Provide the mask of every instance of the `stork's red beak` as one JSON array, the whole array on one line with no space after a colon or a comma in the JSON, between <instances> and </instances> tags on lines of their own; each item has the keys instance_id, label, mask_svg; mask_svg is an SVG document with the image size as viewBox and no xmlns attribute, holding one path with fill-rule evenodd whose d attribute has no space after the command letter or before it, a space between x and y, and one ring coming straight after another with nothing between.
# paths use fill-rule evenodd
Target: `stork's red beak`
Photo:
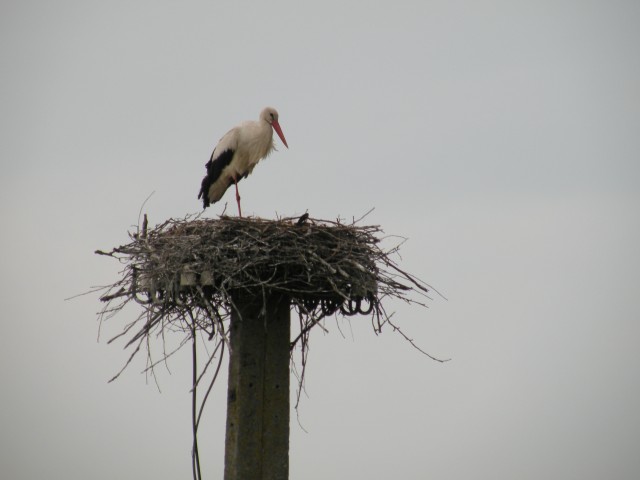
<instances>
[{"instance_id":1,"label":"stork's red beak","mask_svg":"<svg viewBox=\"0 0 640 480\"><path fill-rule=\"evenodd\" d=\"M288 149L288 146L286 140L279 124L275 119L272 123L272 126L275 130L281 140Z\"/></svg>"}]
</instances>

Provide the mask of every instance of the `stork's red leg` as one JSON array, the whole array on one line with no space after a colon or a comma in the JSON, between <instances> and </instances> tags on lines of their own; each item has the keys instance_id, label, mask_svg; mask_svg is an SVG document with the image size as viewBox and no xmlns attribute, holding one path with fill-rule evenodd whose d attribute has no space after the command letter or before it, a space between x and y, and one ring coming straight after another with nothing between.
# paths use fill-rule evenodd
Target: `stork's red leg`
<instances>
[{"instance_id":1,"label":"stork's red leg","mask_svg":"<svg viewBox=\"0 0 640 480\"><path fill-rule=\"evenodd\" d=\"M240 200L241 198L239 193L237 181L235 177L233 177L234 185L235 183L236 194L236 198L238 207L239 217L242 217L241 207L240 204Z\"/></svg>"}]
</instances>

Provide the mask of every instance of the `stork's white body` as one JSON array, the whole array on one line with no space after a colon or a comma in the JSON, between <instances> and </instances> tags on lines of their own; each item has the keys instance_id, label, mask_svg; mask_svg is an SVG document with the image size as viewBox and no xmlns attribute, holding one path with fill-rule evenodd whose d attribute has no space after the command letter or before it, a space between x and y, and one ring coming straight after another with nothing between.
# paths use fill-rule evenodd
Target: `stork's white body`
<instances>
[{"instance_id":1,"label":"stork's white body","mask_svg":"<svg viewBox=\"0 0 640 480\"><path fill-rule=\"evenodd\" d=\"M270 154L274 148L272 130L271 125L265 122L257 121L246 121L235 127L222 137L212 153L212 159L218 158L224 152L229 150L234 152L232 160L221 172L220 178L226 180L215 182L209 189L208 195L211 203L217 202L233 182L233 178L238 180L251 174L258 162Z\"/></svg>"},{"instance_id":2,"label":"stork's white body","mask_svg":"<svg viewBox=\"0 0 640 480\"><path fill-rule=\"evenodd\" d=\"M198 198L202 198L204 208L220 200L226 191L233 183L236 187L236 196L240 216L241 216L240 199L237 183L251 173L259 161L267 156L274 150L273 137L273 128L287 147L287 143L278 122L278 114L275 109L268 107L261 112L259 121L246 121L233 128L222 137L214 149L210 159L206 164L207 174L203 180Z\"/></svg>"}]
</instances>

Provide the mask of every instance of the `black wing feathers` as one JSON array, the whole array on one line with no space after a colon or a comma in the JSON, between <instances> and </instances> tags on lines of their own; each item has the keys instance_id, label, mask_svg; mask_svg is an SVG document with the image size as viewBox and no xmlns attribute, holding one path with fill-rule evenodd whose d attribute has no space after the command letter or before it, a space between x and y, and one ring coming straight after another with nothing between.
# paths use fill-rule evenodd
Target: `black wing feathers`
<instances>
[{"instance_id":1,"label":"black wing feathers","mask_svg":"<svg viewBox=\"0 0 640 480\"><path fill-rule=\"evenodd\" d=\"M219 178L224 168L230 164L234 154L234 150L226 149L217 158L213 159L213 153L210 160L206 163L207 175L202 179L201 187L198 197L203 199L203 208L207 208L210 204L208 193L210 188Z\"/></svg>"}]
</instances>

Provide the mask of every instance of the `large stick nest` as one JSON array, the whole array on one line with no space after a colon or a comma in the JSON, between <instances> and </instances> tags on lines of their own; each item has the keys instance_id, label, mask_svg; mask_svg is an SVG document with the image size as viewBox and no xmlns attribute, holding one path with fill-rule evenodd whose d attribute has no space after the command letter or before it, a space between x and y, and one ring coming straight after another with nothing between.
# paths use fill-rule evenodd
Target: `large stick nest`
<instances>
[{"instance_id":1,"label":"large stick nest","mask_svg":"<svg viewBox=\"0 0 640 480\"><path fill-rule=\"evenodd\" d=\"M382 232L379 226L364 226L304 217L269 220L254 218L222 217L218 219L171 219L153 228L147 228L146 216L142 227L130 234L131 243L106 251L95 252L118 259L124 266L119 280L107 288L100 300L107 303L101 314L103 320L120 311L127 303L136 302L143 306L143 311L136 320L130 323L114 338L129 337L126 346L138 344L130 360L151 335L163 335L168 329L187 332L202 331L211 339L218 335L219 340L226 342L229 316L235 302L245 294L268 296L275 294L288 296L300 319L300 333L292 343L292 349L300 340L304 349L310 331L324 317L335 314L350 315L360 314L370 316L376 332L380 332L383 325L391 322L382 305L383 298L390 297L424 305L416 293L427 299L430 287L398 266L390 257L397 252L398 246L385 250L381 248Z\"/></svg>"}]
</instances>

